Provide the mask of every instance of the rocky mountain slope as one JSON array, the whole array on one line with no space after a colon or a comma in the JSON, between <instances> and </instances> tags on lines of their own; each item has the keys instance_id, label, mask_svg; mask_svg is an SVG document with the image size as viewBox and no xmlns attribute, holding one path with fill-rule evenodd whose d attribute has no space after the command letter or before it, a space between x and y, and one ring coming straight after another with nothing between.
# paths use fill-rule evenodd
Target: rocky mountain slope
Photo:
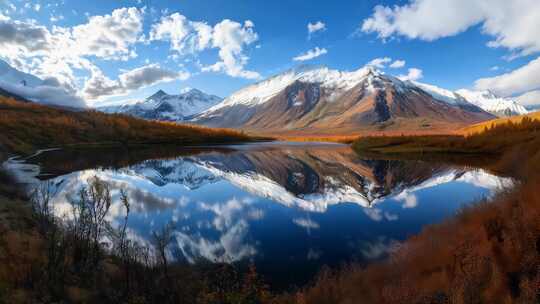
<instances>
[{"instance_id":1,"label":"rocky mountain slope","mask_svg":"<svg viewBox=\"0 0 540 304\"><path fill-rule=\"evenodd\" d=\"M493 115L464 100L452 101L431 94L415 83L398 79L369 67L350 72L343 72L322 67L309 67L303 66L291 70L240 90L216 105L195 117L194 122L214 127L230 127L259 132L291 132L307 134L347 134L368 131L396 131L435 132L492 119Z\"/></svg>"}]
</instances>

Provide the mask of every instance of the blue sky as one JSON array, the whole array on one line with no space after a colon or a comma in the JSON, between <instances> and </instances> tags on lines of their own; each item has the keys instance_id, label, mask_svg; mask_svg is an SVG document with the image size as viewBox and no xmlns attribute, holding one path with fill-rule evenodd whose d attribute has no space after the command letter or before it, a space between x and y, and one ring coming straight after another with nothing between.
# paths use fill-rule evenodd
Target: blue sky
<instances>
[{"instance_id":1,"label":"blue sky","mask_svg":"<svg viewBox=\"0 0 540 304\"><path fill-rule=\"evenodd\" d=\"M393 75L406 75L411 68L422 70L420 81L453 90L464 88L491 89L502 95L515 96L539 93L540 83L529 80L538 70L534 61L540 50L539 24L540 10L536 0L494 1L481 0L341 1L316 1L304 0L284 1L188 0L166 1L161 0L89 1L34 1L0 0L0 21L19 29L33 27L40 29L48 43L72 45L65 48L67 54L60 56L58 50L28 51L28 46L0 37L8 50L0 51L0 57L19 69L44 77L55 77L91 104L100 104L123 100L141 99L160 89L177 94L183 87L194 87L224 97L249 84L303 63L321 65L342 70L358 69L374 59L387 57L393 59L380 68ZM107 31L107 26L128 27L102 41L101 37L91 37L98 46L81 47L89 33ZM314 48L325 51L319 57L303 61L292 60ZM388 67L395 60L405 60L405 66L398 68ZM308 24L318 23L320 30L308 34ZM78 37L75 28L82 25L88 30ZM150 81L140 80L147 73L154 76ZM124 13L109 23L115 11ZM516 25L510 18L521 20L524 25ZM230 41L217 42L221 37L232 37ZM198 26L206 28L207 32L197 32ZM529 82L524 85L518 81L523 78ZM110 48L98 49L110 43ZM219 32L218 25L226 25ZM211 39L202 43L197 39ZM501 8L507 17L500 15Z\"/></svg>"}]
</instances>

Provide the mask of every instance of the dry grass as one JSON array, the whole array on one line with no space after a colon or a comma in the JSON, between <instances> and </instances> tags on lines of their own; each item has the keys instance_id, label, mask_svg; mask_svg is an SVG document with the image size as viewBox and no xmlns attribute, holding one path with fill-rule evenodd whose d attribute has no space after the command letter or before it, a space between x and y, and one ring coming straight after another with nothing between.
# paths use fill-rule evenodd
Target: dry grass
<instances>
[{"instance_id":1,"label":"dry grass","mask_svg":"<svg viewBox=\"0 0 540 304\"><path fill-rule=\"evenodd\" d=\"M520 181L516 188L499 193L492 201L483 201L462 210L457 216L442 223L426 227L420 234L407 240L385 261L362 268L357 265L351 265L339 271L323 271L312 285L283 299L291 303L489 303L540 303L540 195L538 191L540 184L540 122L529 119L521 119L497 124L471 136L426 136L414 137L408 136L359 139L354 146L360 151L370 151L400 153L426 151L453 153L458 152L475 152L492 153L498 155L498 160L492 169L515 177Z\"/></svg>"},{"instance_id":2,"label":"dry grass","mask_svg":"<svg viewBox=\"0 0 540 304\"><path fill-rule=\"evenodd\" d=\"M216 129L165 122L148 121L123 115L107 114L95 111L88 111L74 112L31 103L25 103L6 98L0 97L0 144L4 145L4 149L14 153L27 153L39 148L55 147L69 145L94 145L111 144L115 145L154 144L194 145L201 144L213 144L250 141L255 139L238 131L226 129Z\"/></svg>"},{"instance_id":3,"label":"dry grass","mask_svg":"<svg viewBox=\"0 0 540 304\"><path fill-rule=\"evenodd\" d=\"M529 114L505 118L501 118L492 120L485 122L480 123L469 126L460 130L460 133L467 136L476 134L484 132L487 129L493 128L495 126L507 124L510 122L515 124L521 122L525 118L529 118L535 120L540 120L540 112L534 112Z\"/></svg>"},{"instance_id":4,"label":"dry grass","mask_svg":"<svg viewBox=\"0 0 540 304\"><path fill-rule=\"evenodd\" d=\"M451 135L445 136L441 135L425 136L373 136L363 137L357 140L353 145L356 150L360 152L364 151L386 153L423 153L430 152L453 153L497 153L502 154L502 152L508 149L525 143L539 141L540 135L540 120L535 120L524 116L515 122L510 120L503 123L494 124L490 127L485 127L481 132L477 132L467 136L461 135Z\"/></svg>"},{"instance_id":5,"label":"dry grass","mask_svg":"<svg viewBox=\"0 0 540 304\"><path fill-rule=\"evenodd\" d=\"M493 202L483 202L463 210L456 217L441 224L429 226L418 235L408 240L384 262L363 268L352 265L337 272L324 271L311 287L306 288L290 298L297 303L508 303L537 303L540 299L540 197L537 192L540 180L536 179L528 182L507 193L501 193Z\"/></svg>"}]
</instances>

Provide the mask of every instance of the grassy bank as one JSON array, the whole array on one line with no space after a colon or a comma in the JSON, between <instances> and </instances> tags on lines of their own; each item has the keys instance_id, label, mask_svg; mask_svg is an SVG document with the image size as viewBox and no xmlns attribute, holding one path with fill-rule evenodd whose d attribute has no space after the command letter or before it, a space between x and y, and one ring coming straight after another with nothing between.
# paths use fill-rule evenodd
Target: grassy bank
<instances>
[{"instance_id":1,"label":"grassy bank","mask_svg":"<svg viewBox=\"0 0 540 304\"><path fill-rule=\"evenodd\" d=\"M216 129L171 123L143 120L124 115L108 114L95 111L86 111L76 112L49 107L32 103L26 103L0 97L0 143L4 146L4 150L14 153L28 153L38 149L63 146L93 146L157 144L167 144L180 146L208 144L217 144L252 141L257 139L241 132L227 129Z\"/></svg>"},{"instance_id":2,"label":"grassy bank","mask_svg":"<svg viewBox=\"0 0 540 304\"><path fill-rule=\"evenodd\" d=\"M439 154L454 155L458 154L479 155L489 155L499 160L491 166L492 170L523 179L536 175L540 167L540 121L529 117L524 117L519 120L511 119L485 127L483 132L466 135L444 136L410 136L366 137L356 140L353 144L353 148L360 154L390 155L394 156L399 155L403 156L412 155L416 157L430 157L430 155Z\"/></svg>"},{"instance_id":3,"label":"grassy bank","mask_svg":"<svg viewBox=\"0 0 540 304\"><path fill-rule=\"evenodd\" d=\"M510 120L483 128L482 132L467 136L424 136L372 137L359 139L353 145L358 152L394 157L429 158L435 155L475 154L495 156L497 161L490 165L490 169L515 177L517 185L498 194L492 199L479 202L464 209L454 217L442 223L428 226L419 234L409 239L393 250L386 261L370 265L364 268L353 264L338 271L324 271L313 284L285 299L293 303L540 303L540 195L538 191L540 184L540 122L528 118L517 120Z\"/></svg>"},{"instance_id":4,"label":"grassy bank","mask_svg":"<svg viewBox=\"0 0 540 304\"><path fill-rule=\"evenodd\" d=\"M203 304L220 303L269 303L273 300L267 288L253 267L201 262L194 265L170 261L167 252L173 241L173 224L153 232L150 244L142 244L128 239L126 226L114 227L107 220L111 199L109 184L94 178L89 181L89 186L78 194L72 203L74 210L72 219L60 219L55 216L49 203L50 189L46 183L38 187L31 197L17 191L8 175L0 174L0 303L199 303ZM126 224L129 216L130 203L127 197L123 199ZM110 243L106 246L100 241L106 237Z\"/></svg>"},{"instance_id":5,"label":"grassy bank","mask_svg":"<svg viewBox=\"0 0 540 304\"><path fill-rule=\"evenodd\" d=\"M510 119L490 125L485 125L481 131L462 135L444 135L422 136L372 136L362 137L358 139L353 143L353 147L359 152L375 152L388 154L395 153L422 153L426 152L451 153L496 153L500 154L504 152L509 148L518 145L526 144L530 142L537 141L540 135L540 120L535 119L528 117L524 117L519 120Z\"/></svg>"},{"instance_id":6,"label":"grassy bank","mask_svg":"<svg viewBox=\"0 0 540 304\"><path fill-rule=\"evenodd\" d=\"M534 179L508 192L501 193L491 201L480 202L463 210L453 218L443 223L426 227L421 233L407 240L394 250L386 261L363 268L354 264L337 271L327 271L322 273L312 286L306 288L292 297L290 301L296 303L524 303L531 304L540 302L540 198L538 191L540 180Z\"/></svg>"}]
</instances>

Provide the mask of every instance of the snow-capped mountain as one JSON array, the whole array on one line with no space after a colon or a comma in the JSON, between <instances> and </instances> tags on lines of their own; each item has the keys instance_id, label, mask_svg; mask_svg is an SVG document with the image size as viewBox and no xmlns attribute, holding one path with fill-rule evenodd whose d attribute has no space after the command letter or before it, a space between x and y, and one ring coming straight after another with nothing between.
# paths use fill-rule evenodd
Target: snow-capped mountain
<instances>
[{"instance_id":1,"label":"snow-capped mountain","mask_svg":"<svg viewBox=\"0 0 540 304\"><path fill-rule=\"evenodd\" d=\"M148 160L133 166L128 169L125 169L128 174L135 174L143 177L158 186L163 186L171 183L180 184L188 189L193 190L209 184L217 182L219 178L208 171L204 169L193 160L188 158L178 158L173 160Z\"/></svg>"},{"instance_id":2,"label":"snow-capped mountain","mask_svg":"<svg viewBox=\"0 0 540 304\"><path fill-rule=\"evenodd\" d=\"M369 67L350 72L337 71L324 67L301 66L245 88L233 94L222 102L212 107L195 117L193 121L210 126L239 128L256 131L318 133L328 133L335 134L374 130L415 130L433 131L461 126L490 119L494 117L480 108L458 97L452 98L444 98L430 93L415 83L404 81Z\"/></svg>"},{"instance_id":3,"label":"snow-capped mountain","mask_svg":"<svg viewBox=\"0 0 540 304\"><path fill-rule=\"evenodd\" d=\"M330 69L326 67L319 67L303 65L272 77L266 80L244 88L227 98L221 103L208 110L209 113L225 107L240 105L252 106L264 104L283 90L288 86L297 81L308 83L320 83L323 88L337 91L336 95L352 88L363 79L365 78L368 73L376 73L376 71L368 68L359 70L352 72L343 72Z\"/></svg>"},{"instance_id":4,"label":"snow-capped mountain","mask_svg":"<svg viewBox=\"0 0 540 304\"><path fill-rule=\"evenodd\" d=\"M459 90L455 92L462 96L469 102L478 106L486 111L491 113L497 116L508 116L528 114L528 110L513 99L500 97L488 90L482 91L472 91L464 89Z\"/></svg>"},{"instance_id":5,"label":"snow-capped mountain","mask_svg":"<svg viewBox=\"0 0 540 304\"><path fill-rule=\"evenodd\" d=\"M480 108L496 116L509 116L526 114L528 113L527 109L519 104L514 99L500 97L488 90L484 91L474 91L463 89L455 91L446 90L433 85L417 82L411 82L415 85L421 88L428 93L434 98L453 104L460 104L462 105L471 104Z\"/></svg>"},{"instance_id":6,"label":"snow-capped mountain","mask_svg":"<svg viewBox=\"0 0 540 304\"><path fill-rule=\"evenodd\" d=\"M197 89L189 88L184 90L178 95L170 95L161 90L142 101L131 104L127 104L118 106L102 107L98 109L104 112L111 113L121 113L130 115L141 118L147 119L167 121L184 121L196 114L198 114L219 103L222 99L214 95L207 94Z\"/></svg>"}]
</instances>

